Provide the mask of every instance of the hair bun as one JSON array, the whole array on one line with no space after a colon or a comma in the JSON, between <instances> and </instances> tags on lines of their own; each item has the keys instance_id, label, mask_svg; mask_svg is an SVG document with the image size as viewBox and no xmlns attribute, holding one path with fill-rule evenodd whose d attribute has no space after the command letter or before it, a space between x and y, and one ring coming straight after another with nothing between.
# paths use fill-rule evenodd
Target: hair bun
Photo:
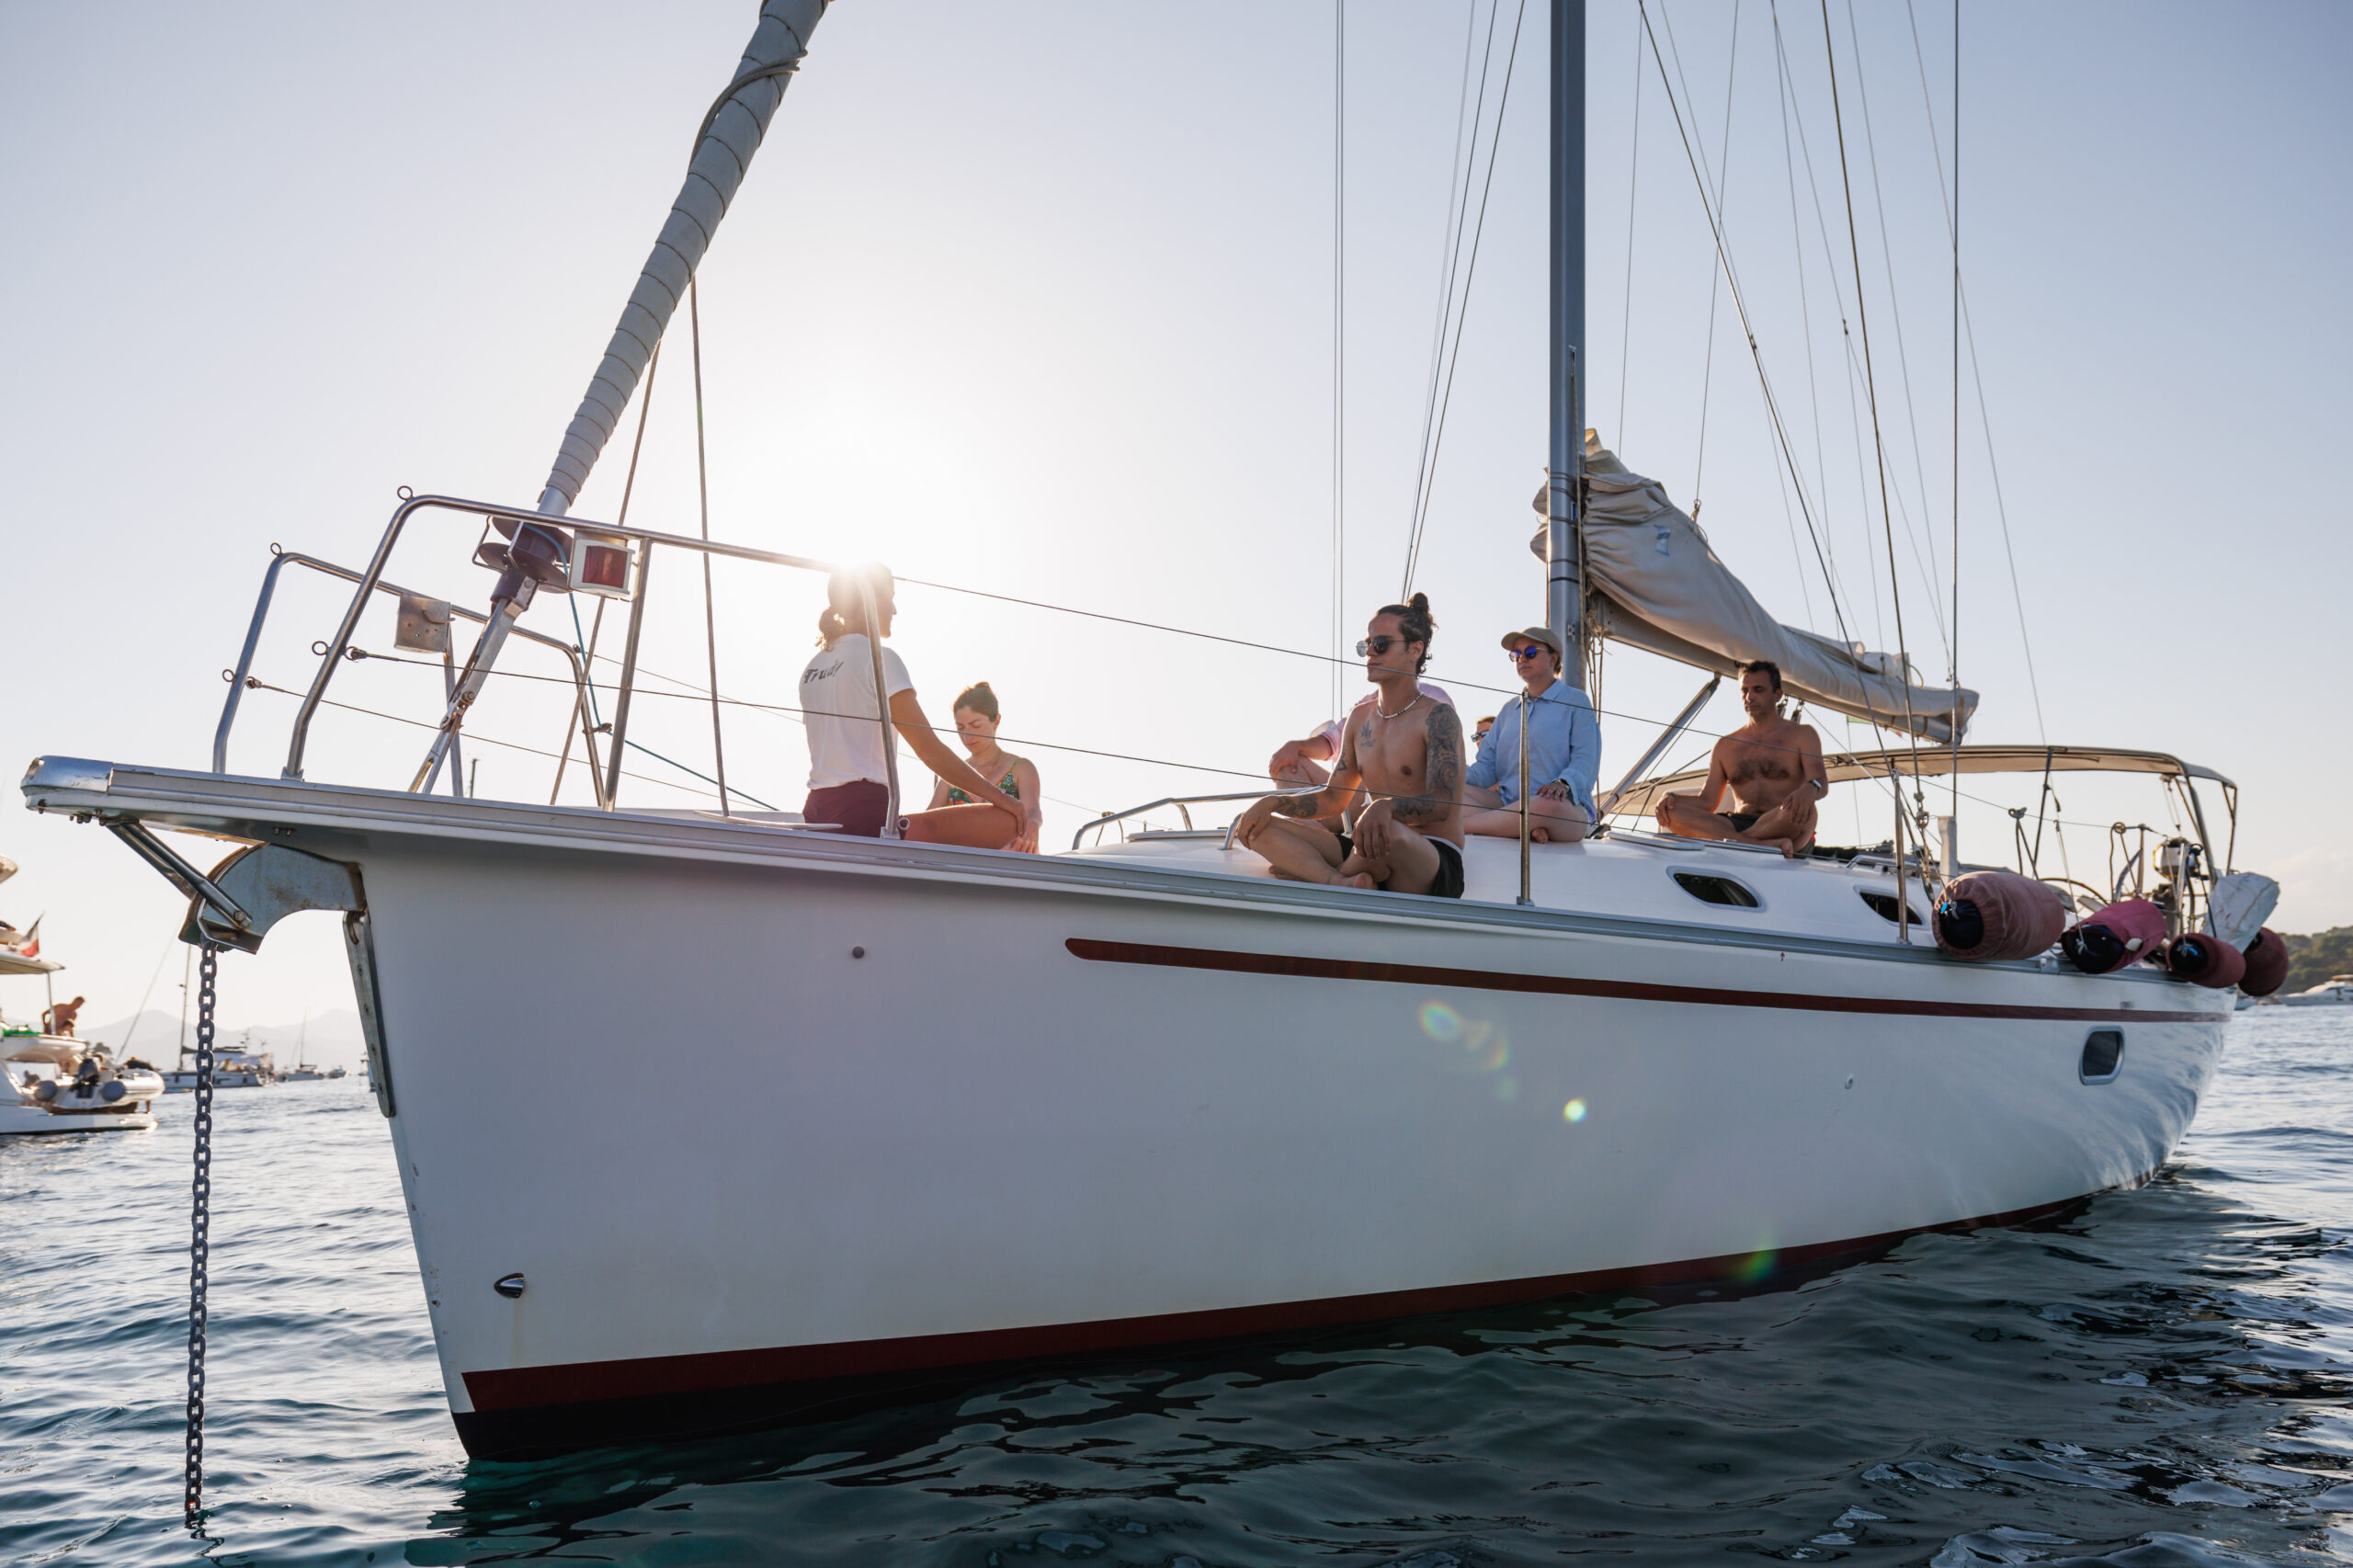
<instances>
[{"instance_id":1,"label":"hair bun","mask_svg":"<svg viewBox=\"0 0 2353 1568\"><path fill-rule=\"evenodd\" d=\"M1427 614L1429 608L1429 603L1426 594L1417 591L1411 597L1409 607L1414 610Z\"/></svg>"}]
</instances>

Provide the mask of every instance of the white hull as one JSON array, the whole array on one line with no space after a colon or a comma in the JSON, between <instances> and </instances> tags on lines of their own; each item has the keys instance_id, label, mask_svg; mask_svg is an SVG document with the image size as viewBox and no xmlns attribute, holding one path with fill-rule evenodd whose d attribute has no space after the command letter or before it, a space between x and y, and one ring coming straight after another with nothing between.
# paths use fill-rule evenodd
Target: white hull
<instances>
[{"instance_id":1,"label":"white hull","mask_svg":"<svg viewBox=\"0 0 2353 1568\"><path fill-rule=\"evenodd\" d=\"M54 1134L144 1130L157 1125L153 1104L164 1091L159 1074L136 1069L116 1074L110 1081L120 1085L120 1092L111 1100L104 1093L109 1083L78 1086L51 1062L11 1061L5 1064L6 1099L0 1099L0 1136ZM44 1103L35 1094L44 1082L58 1085L55 1097Z\"/></svg>"},{"instance_id":2,"label":"white hull","mask_svg":"<svg viewBox=\"0 0 2353 1568\"><path fill-rule=\"evenodd\" d=\"M214 1088L252 1087L262 1086L265 1081L258 1074L249 1070L215 1070ZM163 1074L166 1092L176 1093L193 1092L197 1085L199 1074L193 1070L175 1070Z\"/></svg>"},{"instance_id":3,"label":"white hull","mask_svg":"<svg viewBox=\"0 0 2353 1568\"><path fill-rule=\"evenodd\" d=\"M149 1101L143 1101L134 1109L52 1112L42 1107L0 1104L0 1136L17 1135L36 1136L72 1133L150 1130L158 1124Z\"/></svg>"},{"instance_id":4,"label":"white hull","mask_svg":"<svg viewBox=\"0 0 2353 1568\"><path fill-rule=\"evenodd\" d=\"M1928 1228L2038 1212L2154 1173L2187 1127L2218 1058L2232 1000L2143 972L2097 978L2028 964L1964 967L1894 943L1850 872L1738 852L1612 842L1540 854L1540 909L1512 908L1516 846L1473 842L1471 900L1456 904L1208 873L1244 863L1205 844L1041 859L620 816L119 769L108 792L58 796L248 832L358 866L371 924L394 1140L452 1412L478 1453L592 1441L784 1400L783 1385L1445 1310L1631 1280L1737 1274ZM1761 910L1702 905L1666 879L1689 869L1733 875L1760 890ZM2112 1083L2081 1081L2087 1031L2123 1029L2124 1066ZM646 1039L691 1041L674 1072L646 1076Z\"/></svg>"}]
</instances>

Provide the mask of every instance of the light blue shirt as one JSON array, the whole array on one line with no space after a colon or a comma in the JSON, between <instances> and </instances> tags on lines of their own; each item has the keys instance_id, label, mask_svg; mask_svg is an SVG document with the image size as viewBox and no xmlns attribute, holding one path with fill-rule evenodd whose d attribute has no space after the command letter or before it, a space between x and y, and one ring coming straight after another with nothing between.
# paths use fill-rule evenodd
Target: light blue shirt
<instances>
[{"instance_id":1,"label":"light blue shirt","mask_svg":"<svg viewBox=\"0 0 2353 1568\"><path fill-rule=\"evenodd\" d=\"M1600 737L1596 715L1586 693L1557 678L1529 707L1527 722L1530 752L1528 775L1531 790L1556 780L1566 784L1574 800L1592 816L1600 760ZM1519 695L1505 702L1464 777L1466 785L1499 789L1504 804L1517 804L1519 781Z\"/></svg>"}]
</instances>

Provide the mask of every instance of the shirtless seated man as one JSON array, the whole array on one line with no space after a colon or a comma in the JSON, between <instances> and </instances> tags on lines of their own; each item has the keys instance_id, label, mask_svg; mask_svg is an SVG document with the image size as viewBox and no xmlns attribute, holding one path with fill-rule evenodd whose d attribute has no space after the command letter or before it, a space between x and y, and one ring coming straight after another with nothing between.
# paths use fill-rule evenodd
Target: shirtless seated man
<instances>
[{"instance_id":1,"label":"shirtless seated man","mask_svg":"<svg viewBox=\"0 0 2353 1568\"><path fill-rule=\"evenodd\" d=\"M1716 742L1706 783L1698 794L1670 794L1660 801L1656 816L1665 831L1677 835L1775 845L1789 858L1808 849L1814 838L1818 801L1827 790L1820 737L1813 727L1780 715L1781 680L1776 665L1760 659L1742 666L1741 697L1750 722ZM1741 811L1718 812L1727 789L1738 798Z\"/></svg>"},{"instance_id":2,"label":"shirtless seated man","mask_svg":"<svg viewBox=\"0 0 2353 1568\"><path fill-rule=\"evenodd\" d=\"M1292 880L1460 898L1464 887L1461 824L1462 729L1454 707L1430 699L1416 685L1434 628L1425 595L1415 594L1410 605L1386 607L1371 619L1358 652L1377 689L1375 701L1352 711L1329 781L1315 795L1271 796L1254 803L1236 823L1233 840L1265 858L1278 876ZM1353 832L1336 832L1313 819L1354 812Z\"/></svg>"}]
</instances>

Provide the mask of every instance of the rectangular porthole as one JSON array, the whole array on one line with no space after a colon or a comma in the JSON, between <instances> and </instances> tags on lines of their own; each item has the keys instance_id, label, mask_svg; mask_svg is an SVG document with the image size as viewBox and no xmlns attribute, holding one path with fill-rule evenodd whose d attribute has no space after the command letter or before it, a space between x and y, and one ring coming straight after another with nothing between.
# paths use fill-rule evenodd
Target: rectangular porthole
<instances>
[{"instance_id":1,"label":"rectangular porthole","mask_svg":"<svg viewBox=\"0 0 2353 1568\"><path fill-rule=\"evenodd\" d=\"M1758 909L1762 903L1752 891L1743 884L1730 878L1696 872L1678 871L1672 874L1676 882L1694 897L1705 903L1723 906Z\"/></svg>"},{"instance_id":2,"label":"rectangular porthole","mask_svg":"<svg viewBox=\"0 0 2353 1568\"><path fill-rule=\"evenodd\" d=\"M2120 1028L2099 1028L2090 1032L2083 1045L2079 1065L2079 1078L2086 1085L2111 1083L2120 1074L2124 1049L2124 1034Z\"/></svg>"},{"instance_id":3,"label":"rectangular porthole","mask_svg":"<svg viewBox=\"0 0 2353 1568\"><path fill-rule=\"evenodd\" d=\"M1895 924L1899 917L1899 904L1893 894L1868 890L1859 890L1862 901L1875 913L1891 924ZM1906 904L1903 912L1907 923L1915 926L1924 923L1919 912Z\"/></svg>"}]
</instances>

